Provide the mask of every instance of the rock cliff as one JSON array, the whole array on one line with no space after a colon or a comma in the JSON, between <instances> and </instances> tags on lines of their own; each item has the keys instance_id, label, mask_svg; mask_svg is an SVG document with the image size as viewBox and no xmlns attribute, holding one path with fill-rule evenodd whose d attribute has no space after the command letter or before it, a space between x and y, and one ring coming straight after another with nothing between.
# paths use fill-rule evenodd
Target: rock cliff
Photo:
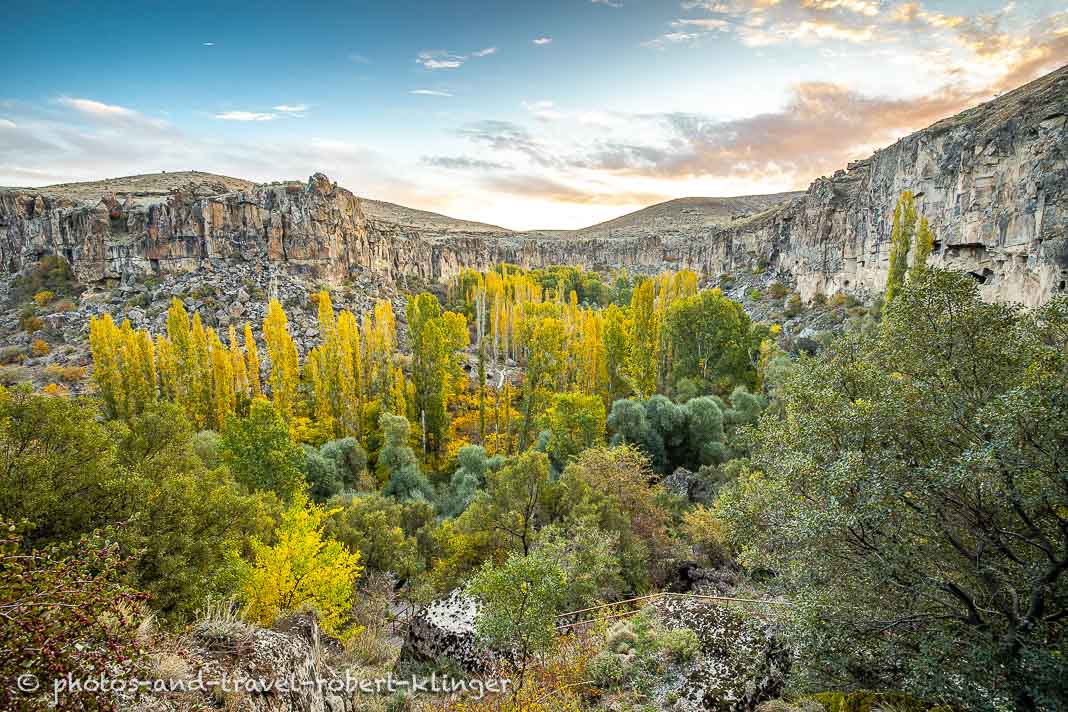
<instances>
[{"instance_id":1,"label":"rock cliff","mask_svg":"<svg viewBox=\"0 0 1068 712\"><path fill-rule=\"evenodd\" d=\"M673 201L581 231L519 233L362 199L318 173L306 183L259 184L202 173L178 173L45 188L0 190L0 264L13 273L47 254L64 255L82 281L118 280L127 285L154 273L192 271L222 261L248 262L324 279L342 280L360 274L389 282L402 275L436 282L466 267L485 268L500 261L532 266L579 264L589 267L621 266L646 271L686 266L712 275L764 266L794 282L806 299L819 292L880 290L885 281L893 209L901 190L912 189L937 238L932 263L972 272L988 298L1036 305L1065 290L1068 275L1068 65L1021 88L913 134L831 176L817 179L804 193Z\"/></svg>"}]
</instances>

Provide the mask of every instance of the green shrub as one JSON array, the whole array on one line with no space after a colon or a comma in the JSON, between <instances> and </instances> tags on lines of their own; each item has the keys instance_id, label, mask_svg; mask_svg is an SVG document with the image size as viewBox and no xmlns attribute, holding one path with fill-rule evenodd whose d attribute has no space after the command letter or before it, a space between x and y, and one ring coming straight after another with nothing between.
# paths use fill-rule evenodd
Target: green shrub
<instances>
[{"instance_id":1,"label":"green shrub","mask_svg":"<svg viewBox=\"0 0 1068 712\"><path fill-rule=\"evenodd\" d=\"M817 306L825 306L827 303L827 299L826 295L821 292L818 292L813 295L812 303Z\"/></svg>"},{"instance_id":2,"label":"green shrub","mask_svg":"<svg viewBox=\"0 0 1068 712\"><path fill-rule=\"evenodd\" d=\"M934 706L903 693L893 692L858 691L854 692L825 692L816 694L811 697L822 704L827 712L879 712L881 707L891 707L897 712L928 712Z\"/></svg>"},{"instance_id":3,"label":"green shrub","mask_svg":"<svg viewBox=\"0 0 1068 712\"><path fill-rule=\"evenodd\" d=\"M619 686L623 681L626 670L623 662L620 656L603 650L591 660L587 668L587 672L594 685L603 690L610 690Z\"/></svg>"},{"instance_id":4,"label":"green shrub","mask_svg":"<svg viewBox=\"0 0 1068 712\"><path fill-rule=\"evenodd\" d=\"M799 315L803 310L803 306L799 294L795 293L790 295L784 310L784 315L789 318Z\"/></svg>"},{"instance_id":5,"label":"green shrub","mask_svg":"<svg viewBox=\"0 0 1068 712\"><path fill-rule=\"evenodd\" d=\"M52 292L53 298L57 295L77 295L84 289L78 284L68 262L62 258L52 255L48 255L39 260L34 266L16 278L12 284L11 293L12 303L17 304L30 300L33 296L43 292Z\"/></svg>"},{"instance_id":6,"label":"green shrub","mask_svg":"<svg viewBox=\"0 0 1068 712\"><path fill-rule=\"evenodd\" d=\"M775 281L769 287L769 295L776 299L780 299L786 296L787 290L785 286L781 282Z\"/></svg>"},{"instance_id":7,"label":"green shrub","mask_svg":"<svg viewBox=\"0 0 1068 712\"><path fill-rule=\"evenodd\" d=\"M9 365L22 363L26 357L24 349L18 346L5 346L0 348L0 365Z\"/></svg>"},{"instance_id":8,"label":"green shrub","mask_svg":"<svg viewBox=\"0 0 1068 712\"><path fill-rule=\"evenodd\" d=\"M762 295L761 291L757 288L752 288L747 291L747 295L749 299L756 301L761 299Z\"/></svg>"},{"instance_id":9,"label":"green shrub","mask_svg":"<svg viewBox=\"0 0 1068 712\"><path fill-rule=\"evenodd\" d=\"M667 631L658 636L660 647L674 660L678 662L688 662L694 659L699 653L701 649L701 643L695 632L687 628L681 628Z\"/></svg>"}]
</instances>

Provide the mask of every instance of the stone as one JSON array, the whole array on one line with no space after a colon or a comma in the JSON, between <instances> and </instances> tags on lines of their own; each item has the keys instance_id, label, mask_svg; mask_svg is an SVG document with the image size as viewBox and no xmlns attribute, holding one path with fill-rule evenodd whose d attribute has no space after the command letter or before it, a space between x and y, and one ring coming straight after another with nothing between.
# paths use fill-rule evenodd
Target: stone
<instances>
[{"instance_id":1,"label":"stone","mask_svg":"<svg viewBox=\"0 0 1068 712\"><path fill-rule=\"evenodd\" d=\"M480 647L476 639L475 626L480 606L477 600L456 589L446 598L436 600L421 610L412 618L400 655L401 660L439 662L444 658L452 659L468 672L483 671L490 659L486 651Z\"/></svg>"},{"instance_id":2,"label":"stone","mask_svg":"<svg viewBox=\"0 0 1068 712\"><path fill-rule=\"evenodd\" d=\"M794 654L785 643L776 625L757 616L710 601L682 596L660 598L654 605L666 628L688 628L696 634L701 643L701 652L667 688L658 691L659 695L669 695L687 703L681 709L701 709L719 712L750 712L761 702L782 696Z\"/></svg>"}]
</instances>

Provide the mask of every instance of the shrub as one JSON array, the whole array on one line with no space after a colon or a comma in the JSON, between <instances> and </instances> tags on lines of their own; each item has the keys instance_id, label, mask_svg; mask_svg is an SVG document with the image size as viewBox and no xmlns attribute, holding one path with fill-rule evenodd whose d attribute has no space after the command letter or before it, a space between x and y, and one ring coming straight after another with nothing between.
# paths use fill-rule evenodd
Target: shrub
<instances>
[{"instance_id":1,"label":"shrub","mask_svg":"<svg viewBox=\"0 0 1068 712\"><path fill-rule=\"evenodd\" d=\"M62 366L53 364L46 367L44 371L46 378L54 383L62 381L68 383L78 381L84 378L86 374L86 368L79 366Z\"/></svg>"},{"instance_id":2,"label":"shrub","mask_svg":"<svg viewBox=\"0 0 1068 712\"><path fill-rule=\"evenodd\" d=\"M72 311L76 308L74 303L69 300L62 300L55 303L52 307L52 311L55 313L64 313Z\"/></svg>"},{"instance_id":3,"label":"shrub","mask_svg":"<svg viewBox=\"0 0 1068 712\"><path fill-rule=\"evenodd\" d=\"M4 523L0 525L0 610L0 648L6 652L0 659L0 709L29 712L50 707L40 697L20 693L10 681L26 673L37 677L41 690L51 692L54 682L69 675L76 679L86 679L105 671L118 677L136 664L137 650L134 639L142 597L121 582L128 561L119 557L115 545L94 537L83 537L74 548L51 547L28 552L13 524ZM70 691L61 697L60 709L103 709L95 694L87 691Z\"/></svg>"},{"instance_id":4,"label":"shrub","mask_svg":"<svg viewBox=\"0 0 1068 712\"><path fill-rule=\"evenodd\" d=\"M793 292L787 301L784 311L784 315L789 318L799 315L803 310L803 305L799 294Z\"/></svg>"},{"instance_id":5,"label":"shrub","mask_svg":"<svg viewBox=\"0 0 1068 712\"><path fill-rule=\"evenodd\" d=\"M42 290L33 295L33 301L39 306L43 307L53 300L56 296L54 292L47 290Z\"/></svg>"},{"instance_id":6,"label":"shrub","mask_svg":"<svg viewBox=\"0 0 1068 712\"><path fill-rule=\"evenodd\" d=\"M0 368L0 385L7 386L12 386L27 382L30 377L29 371L25 368L20 366L4 366Z\"/></svg>"},{"instance_id":7,"label":"shrub","mask_svg":"<svg viewBox=\"0 0 1068 712\"><path fill-rule=\"evenodd\" d=\"M769 287L769 294L772 298L779 299L785 297L787 293L787 289L781 282L775 281Z\"/></svg>"},{"instance_id":8,"label":"shrub","mask_svg":"<svg viewBox=\"0 0 1068 712\"><path fill-rule=\"evenodd\" d=\"M36 315L32 308L23 311L20 315L18 323L20 329L27 333L33 333L44 328L44 323L42 319Z\"/></svg>"},{"instance_id":9,"label":"shrub","mask_svg":"<svg viewBox=\"0 0 1068 712\"><path fill-rule=\"evenodd\" d=\"M47 255L40 260L30 269L17 277L12 284L11 295L13 303L20 303L30 299L35 295L43 291L51 292L55 295L75 295L81 292L82 287L77 283L69 264L62 258L52 255Z\"/></svg>"},{"instance_id":10,"label":"shrub","mask_svg":"<svg viewBox=\"0 0 1068 712\"><path fill-rule=\"evenodd\" d=\"M694 659L701 652L701 643L695 632L687 628L680 628L662 632L658 639L661 649L677 662L688 662Z\"/></svg>"},{"instance_id":11,"label":"shrub","mask_svg":"<svg viewBox=\"0 0 1068 712\"><path fill-rule=\"evenodd\" d=\"M754 287L748 290L747 293L748 298L755 301L762 299L762 294L759 289Z\"/></svg>"},{"instance_id":12,"label":"shrub","mask_svg":"<svg viewBox=\"0 0 1068 712\"><path fill-rule=\"evenodd\" d=\"M64 396L69 394L69 390L64 386L54 383L48 383L41 390L42 393L52 396Z\"/></svg>"},{"instance_id":13,"label":"shrub","mask_svg":"<svg viewBox=\"0 0 1068 712\"><path fill-rule=\"evenodd\" d=\"M821 292L818 292L813 295L812 303L817 306L825 306L828 302L826 295Z\"/></svg>"},{"instance_id":14,"label":"shrub","mask_svg":"<svg viewBox=\"0 0 1068 712\"><path fill-rule=\"evenodd\" d=\"M282 522L276 533L277 543L272 547L255 540L252 545L255 561L243 577L242 589L248 617L263 625L270 625L283 613L305 607L314 608L323 631L338 635L349 622L354 585L362 570L359 552L350 552L342 543L323 537L324 522L330 513L320 506L310 503L305 494L299 493L283 515Z\"/></svg>"},{"instance_id":15,"label":"shrub","mask_svg":"<svg viewBox=\"0 0 1068 712\"><path fill-rule=\"evenodd\" d=\"M591 680L595 686L603 690L610 690L619 686L623 681L625 673L625 667L620 656L606 651L599 654L592 659L587 667L587 671Z\"/></svg>"},{"instance_id":16,"label":"shrub","mask_svg":"<svg viewBox=\"0 0 1068 712\"><path fill-rule=\"evenodd\" d=\"M0 347L0 365L9 365L22 363L25 359L26 355L22 347L15 346Z\"/></svg>"},{"instance_id":17,"label":"shrub","mask_svg":"<svg viewBox=\"0 0 1068 712\"><path fill-rule=\"evenodd\" d=\"M41 339L35 339L31 345L31 354L35 357L39 357L47 355L50 351L50 347L48 343Z\"/></svg>"},{"instance_id":18,"label":"shrub","mask_svg":"<svg viewBox=\"0 0 1068 712\"><path fill-rule=\"evenodd\" d=\"M894 692L876 692L863 690L854 692L827 692L815 694L811 698L822 704L827 712L879 712L882 708L889 707L898 712L925 712L934 706L902 693Z\"/></svg>"}]
</instances>

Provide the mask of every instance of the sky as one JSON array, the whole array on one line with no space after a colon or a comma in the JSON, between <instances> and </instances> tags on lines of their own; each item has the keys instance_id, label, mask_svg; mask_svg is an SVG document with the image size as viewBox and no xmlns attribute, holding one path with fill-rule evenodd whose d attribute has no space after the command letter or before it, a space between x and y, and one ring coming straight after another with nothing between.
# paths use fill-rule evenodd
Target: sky
<instances>
[{"instance_id":1,"label":"sky","mask_svg":"<svg viewBox=\"0 0 1068 712\"><path fill-rule=\"evenodd\" d=\"M0 186L35 186L161 171L200 170L259 181L301 179L320 171L358 195L517 229L583 227L673 197L759 194L799 189L894 140L1068 63L1068 10L1055 1L737 0L548 0L336 2L57 2L37 0L0 6L0 63L8 79L0 89Z\"/></svg>"}]
</instances>

